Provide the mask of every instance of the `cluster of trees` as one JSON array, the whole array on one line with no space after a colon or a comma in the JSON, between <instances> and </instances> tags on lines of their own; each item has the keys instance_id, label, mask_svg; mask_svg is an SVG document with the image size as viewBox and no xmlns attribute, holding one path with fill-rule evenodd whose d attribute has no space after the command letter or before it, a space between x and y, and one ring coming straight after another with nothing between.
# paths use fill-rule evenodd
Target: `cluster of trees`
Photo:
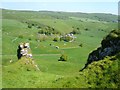
<instances>
[{"instance_id":1,"label":"cluster of trees","mask_svg":"<svg viewBox=\"0 0 120 90\"><path fill-rule=\"evenodd\" d=\"M34 27L38 29L38 32L37 32L38 34L43 34L49 36L53 35L53 34L61 35L61 33L58 31L54 27L50 27L51 26L43 25L44 24L36 23L36 22L30 22L29 20L28 22L24 22L28 24L28 28L31 28ZM67 34L62 36L62 37L55 37L53 40L54 41L58 42L58 41L66 41L66 42L72 41L74 39L72 36L66 36ZM73 31L70 32L70 34L80 34L80 30L79 27L72 27L73 28ZM46 40L42 38L43 40ZM39 40L39 39L36 39ZM42 41L40 40L40 41ZM41 37L40 37L41 38ZM31 40L31 39L30 39Z\"/></svg>"},{"instance_id":2,"label":"cluster of trees","mask_svg":"<svg viewBox=\"0 0 120 90\"><path fill-rule=\"evenodd\" d=\"M65 34L67 35L63 35L59 37L56 37L52 40L56 42L61 41L69 42L74 40L75 39L75 35L74 37L72 33L72 37L71 34Z\"/></svg>"},{"instance_id":3,"label":"cluster of trees","mask_svg":"<svg viewBox=\"0 0 120 90\"><path fill-rule=\"evenodd\" d=\"M53 27L52 27L45 25L34 22L24 22L28 24L28 28L30 28L34 27L38 29L38 32L36 33L40 34L49 35L47 36L54 34L60 34L58 35L62 34L58 31Z\"/></svg>"},{"instance_id":4,"label":"cluster of trees","mask_svg":"<svg viewBox=\"0 0 120 90\"><path fill-rule=\"evenodd\" d=\"M81 34L79 27L74 28L76 27L72 27L73 29L73 31L69 33L76 34Z\"/></svg>"},{"instance_id":5,"label":"cluster of trees","mask_svg":"<svg viewBox=\"0 0 120 90\"><path fill-rule=\"evenodd\" d=\"M29 29L30 28L34 27L37 28L39 30L38 33L39 34L51 35L52 34L62 34L58 31L54 29L56 28L52 27L42 24L34 22L30 21L32 22L29 21L28 23L27 21L24 23L27 23Z\"/></svg>"},{"instance_id":6,"label":"cluster of trees","mask_svg":"<svg viewBox=\"0 0 120 90\"><path fill-rule=\"evenodd\" d=\"M52 40L56 42L60 41L60 38L59 37L56 37Z\"/></svg>"},{"instance_id":7,"label":"cluster of trees","mask_svg":"<svg viewBox=\"0 0 120 90\"><path fill-rule=\"evenodd\" d=\"M39 34L38 35L36 41L38 42L45 41L49 38L45 35Z\"/></svg>"},{"instance_id":8,"label":"cluster of trees","mask_svg":"<svg viewBox=\"0 0 120 90\"><path fill-rule=\"evenodd\" d=\"M64 36L60 38L60 41L64 41L68 42L74 39L73 38L73 37L68 36Z\"/></svg>"},{"instance_id":9,"label":"cluster of trees","mask_svg":"<svg viewBox=\"0 0 120 90\"><path fill-rule=\"evenodd\" d=\"M28 28L30 28L38 26L38 23L30 21L26 21L25 23L26 23Z\"/></svg>"},{"instance_id":10,"label":"cluster of trees","mask_svg":"<svg viewBox=\"0 0 120 90\"><path fill-rule=\"evenodd\" d=\"M51 35L54 34L60 34L60 32L59 32L53 28L52 28L48 26L46 26L46 27L39 30L38 33L39 34Z\"/></svg>"}]
</instances>

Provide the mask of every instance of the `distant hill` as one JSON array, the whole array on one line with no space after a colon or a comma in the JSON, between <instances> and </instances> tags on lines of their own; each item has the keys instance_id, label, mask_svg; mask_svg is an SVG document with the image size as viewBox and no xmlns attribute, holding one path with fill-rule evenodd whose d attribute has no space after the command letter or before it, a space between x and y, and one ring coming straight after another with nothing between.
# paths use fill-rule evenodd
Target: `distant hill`
<instances>
[{"instance_id":1,"label":"distant hill","mask_svg":"<svg viewBox=\"0 0 120 90\"><path fill-rule=\"evenodd\" d=\"M115 15L109 14L105 14L93 13L93 14L73 12L62 12L44 11L30 11L12 10L2 9L2 26L3 28L2 33L4 38L3 39L3 45L4 49L3 53L14 53L16 49L15 48L12 44L10 44L12 40L14 43L14 40L21 41L32 41L36 44L35 40L38 38L37 34L43 31L52 32L59 34L64 34L72 32L74 30L79 30L81 34L78 38L78 40L80 36L80 39L84 37L86 34L87 38L97 37L95 38L102 38L107 34L113 29L117 29L117 22L114 22L117 20L117 16ZM7 48L8 46L12 48L12 51ZM15 42L15 45L19 43L17 42ZM89 40L88 38L88 42L90 42ZM6 52L9 51L11 52ZM9 41L9 45L8 43Z\"/></svg>"},{"instance_id":2,"label":"distant hill","mask_svg":"<svg viewBox=\"0 0 120 90\"><path fill-rule=\"evenodd\" d=\"M104 13L88 13L74 12L62 12L48 11L30 11L24 10L26 11L20 10L14 10L2 9L2 12L3 18L10 19L30 19L41 18L41 19L45 18L60 19L67 19L72 17L76 17L80 19L81 18L91 19L100 21L113 22L117 22L117 15L110 14Z\"/></svg>"}]
</instances>

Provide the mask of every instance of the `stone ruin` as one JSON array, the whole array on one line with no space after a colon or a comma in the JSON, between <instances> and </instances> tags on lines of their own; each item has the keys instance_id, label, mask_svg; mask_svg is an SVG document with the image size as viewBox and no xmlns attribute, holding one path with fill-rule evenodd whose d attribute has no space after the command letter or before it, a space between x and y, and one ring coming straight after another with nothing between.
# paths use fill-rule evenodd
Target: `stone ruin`
<instances>
[{"instance_id":1,"label":"stone ruin","mask_svg":"<svg viewBox=\"0 0 120 90\"><path fill-rule=\"evenodd\" d=\"M17 55L18 59L22 59L20 58L23 57L32 58L32 52L31 54L30 44L28 43L20 43L17 50Z\"/></svg>"}]
</instances>

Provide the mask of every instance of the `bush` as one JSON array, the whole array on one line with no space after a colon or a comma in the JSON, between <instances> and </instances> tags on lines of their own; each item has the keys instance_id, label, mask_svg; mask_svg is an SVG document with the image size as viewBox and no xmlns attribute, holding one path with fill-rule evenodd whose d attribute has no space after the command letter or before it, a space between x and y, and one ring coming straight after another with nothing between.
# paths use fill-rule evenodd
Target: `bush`
<instances>
[{"instance_id":1,"label":"bush","mask_svg":"<svg viewBox=\"0 0 120 90\"><path fill-rule=\"evenodd\" d=\"M43 30L39 30L38 33L39 34L44 34L44 31Z\"/></svg>"},{"instance_id":2,"label":"bush","mask_svg":"<svg viewBox=\"0 0 120 90\"><path fill-rule=\"evenodd\" d=\"M63 53L58 61L67 61L67 55L64 54Z\"/></svg>"},{"instance_id":3,"label":"bush","mask_svg":"<svg viewBox=\"0 0 120 90\"><path fill-rule=\"evenodd\" d=\"M22 39L23 37L23 35L20 35L17 37Z\"/></svg>"},{"instance_id":4,"label":"bush","mask_svg":"<svg viewBox=\"0 0 120 90\"><path fill-rule=\"evenodd\" d=\"M47 40L47 37L43 37L42 40L45 41Z\"/></svg>"},{"instance_id":5,"label":"bush","mask_svg":"<svg viewBox=\"0 0 120 90\"><path fill-rule=\"evenodd\" d=\"M42 28L40 27L42 26L37 26L38 29Z\"/></svg>"},{"instance_id":6,"label":"bush","mask_svg":"<svg viewBox=\"0 0 120 90\"><path fill-rule=\"evenodd\" d=\"M28 38L28 40L33 40L30 38Z\"/></svg>"},{"instance_id":7,"label":"bush","mask_svg":"<svg viewBox=\"0 0 120 90\"><path fill-rule=\"evenodd\" d=\"M90 29L86 28L85 27L85 31L88 31Z\"/></svg>"},{"instance_id":8,"label":"bush","mask_svg":"<svg viewBox=\"0 0 120 90\"><path fill-rule=\"evenodd\" d=\"M29 23L28 28L32 28L32 24L31 26Z\"/></svg>"},{"instance_id":9,"label":"bush","mask_svg":"<svg viewBox=\"0 0 120 90\"><path fill-rule=\"evenodd\" d=\"M81 44L79 44L80 47L84 47L83 46L82 42Z\"/></svg>"},{"instance_id":10,"label":"bush","mask_svg":"<svg viewBox=\"0 0 120 90\"><path fill-rule=\"evenodd\" d=\"M60 41L64 40L63 41L69 42L74 39L72 38L74 37L67 36L63 36L65 37L61 37L60 40Z\"/></svg>"},{"instance_id":11,"label":"bush","mask_svg":"<svg viewBox=\"0 0 120 90\"><path fill-rule=\"evenodd\" d=\"M58 42L59 40L58 36L57 38L56 36L53 40L53 41Z\"/></svg>"},{"instance_id":12,"label":"bush","mask_svg":"<svg viewBox=\"0 0 120 90\"><path fill-rule=\"evenodd\" d=\"M72 38L68 36L67 36L64 41L68 42L72 40L74 38Z\"/></svg>"},{"instance_id":13,"label":"bush","mask_svg":"<svg viewBox=\"0 0 120 90\"><path fill-rule=\"evenodd\" d=\"M33 26L35 26L34 22L32 25Z\"/></svg>"},{"instance_id":14,"label":"bush","mask_svg":"<svg viewBox=\"0 0 120 90\"><path fill-rule=\"evenodd\" d=\"M115 33L110 33L109 37L113 38L117 38L119 36Z\"/></svg>"},{"instance_id":15,"label":"bush","mask_svg":"<svg viewBox=\"0 0 120 90\"><path fill-rule=\"evenodd\" d=\"M75 29L70 33L76 34L80 34L80 32L79 28Z\"/></svg>"}]
</instances>

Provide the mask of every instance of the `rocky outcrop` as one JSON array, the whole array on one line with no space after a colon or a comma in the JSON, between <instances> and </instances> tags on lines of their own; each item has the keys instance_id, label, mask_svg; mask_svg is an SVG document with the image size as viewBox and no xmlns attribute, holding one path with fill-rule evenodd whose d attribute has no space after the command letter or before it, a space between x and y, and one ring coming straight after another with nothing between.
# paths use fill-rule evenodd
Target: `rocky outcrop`
<instances>
[{"instance_id":1,"label":"rocky outcrop","mask_svg":"<svg viewBox=\"0 0 120 90\"><path fill-rule=\"evenodd\" d=\"M20 43L17 50L17 55L18 59L21 59L21 57L26 56L24 57L31 58L32 58L32 55L29 43Z\"/></svg>"},{"instance_id":2,"label":"rocky outcrop","mask_svg":"<svg viewBox=\"0 0 120 90\"><path fill-rule=\"evenodd\" d=\"M86 62L85 66L81 71L85 69L88 65L94 61L98 61L103 59L107 56L113 56L119 52L120 52L120 31L114 30L112 31L111 31L109 35L108 35L103 39L101 43L101 47L97 48L97 50L95 50L89 54L87 61L87 64Z\"/></svg>"},{"instance_id":3,"label":"rocky outcrop","mask_svg":"<svg viewBox=\"0 0 120 90\"><path fill-rule=\"evenodd\" d=\"M17 50L17 56L19 60L19 61L15 63L19 65L16 66L20 69L24 69L25 70L26 68L27 71L36 70L40 70L38 66L35 62L32 57L31 49L30 48L30 44L28 43L20 43Z\"/></svg>"}]
</instances>

